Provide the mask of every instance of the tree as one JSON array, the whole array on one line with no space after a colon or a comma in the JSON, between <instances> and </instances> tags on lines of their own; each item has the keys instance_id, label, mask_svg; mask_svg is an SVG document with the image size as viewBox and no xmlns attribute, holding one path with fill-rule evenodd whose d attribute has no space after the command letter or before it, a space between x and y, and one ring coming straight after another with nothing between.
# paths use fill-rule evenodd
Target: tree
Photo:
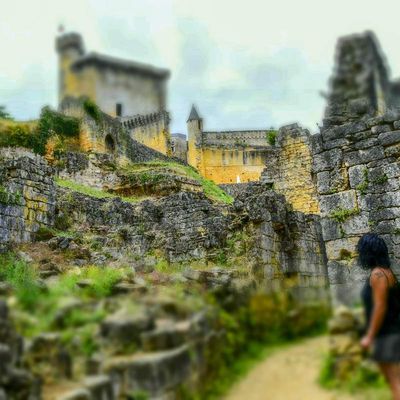
<instances>
[{"instance_id":1,"label":"tree","mask_svg":"<svg viewBox=\"0 0 400 400\"><path fill-rule=\"evenodd\" d=\"M0 105L0 119L5 119L12 120L13 118L6 110L5 106Z\"/></svg>"}]
</instances>

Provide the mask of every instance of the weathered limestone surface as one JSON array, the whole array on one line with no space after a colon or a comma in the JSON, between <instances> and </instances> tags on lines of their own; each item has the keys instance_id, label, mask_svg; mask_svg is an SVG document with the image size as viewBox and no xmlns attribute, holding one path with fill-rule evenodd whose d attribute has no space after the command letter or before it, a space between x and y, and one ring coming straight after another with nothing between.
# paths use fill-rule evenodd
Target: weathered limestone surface
<instances>
[{"instance_id":1,"label":"weathered limestone surface","mask_svg":"<svg viewBox=\"0 0 400 400\"><path fill-rule=\"evenodd\" d=\"M278 288L288 283L294 297L301 301L328 301L328 287L325 249L318 215L306 214L289 210L282 195L278 195L274 192L268 189L268 185L257 183L248 185L237 197L234 204L236 211L241 212L245 211L251 227L251 234L254 239L253 247L249 251L249 258L252 264L253 273L269 287Z\"/></svg>"},{"instance_id":2,"label":"weathered limestone surface","mask_svg":"<svg viewBox=\"0 0 400 400\"><path fill-rule=\"evenodd\" d=\"M350 303L359 299L359 292L367 273L360 269L355 256L355 247L360 236L370 231L380 234L388 245L395 269L400 258L400 195L399 188L400 166L399 162L400 150L400 139L397 128L400 123L400 114L392 111L380 117L367 119L362 122L350 122L339 126L324 130L314 138L314 148L313 171L316 176L317 188L320 200L322 230L327 252L330 282L335 301L342 303Z\"/></svg>"},{"instance_id":3,"label":"weathered limestone surface","mask_svg":"<svg viewBox=\"0 0 400 400\"><path fill-rule=\"evenodd\" d=\"M53 226L55 210L55 188L53 176L53 170L44 159L25 150L19 149L1 149L0 154L0 248L12 243L18 243L31 240L40 226Z\"/></svg>"},{"instance_id":4,"label":"weathered limestone surface","mask_svg":"<svg viewBox=\"0 0 400 400\"><path fill-rule=\"evenodd\" d=\"M311 136L307 129L303 129L296 124L280 127L276 140L275 146L271 147L269 157L267 157L266 166L260 178L261 182L270 183L276 192L284 195L288 203L292 205L295 210L307 213L318 213L319 209L318 198L312 176L311 166L312 168Z\"/></svg>"}]
</instances>

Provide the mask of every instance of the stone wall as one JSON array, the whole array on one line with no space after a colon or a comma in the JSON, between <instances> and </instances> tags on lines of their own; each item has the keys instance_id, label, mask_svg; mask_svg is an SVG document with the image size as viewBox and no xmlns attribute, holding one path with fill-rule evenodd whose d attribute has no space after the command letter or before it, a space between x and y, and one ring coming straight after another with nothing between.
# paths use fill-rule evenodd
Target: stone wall
<instances>
[{"instance_id":1,"label":"stone wall","mask_svg":"<svg viewBox=\"0 0 400 400\"><path fill-rule=\"evenodd\" d=\"M202 193L181 192L160 199L146 200L136 204L122 201L118 198L112 199L99 199L68 191L59 188L57 203L59 214L66 215L71 218L84 229L98 230L100 228L107 232L107 245L113 246L112 238L115 234L123 239L125 248L136 254L142 255L151 250L160 249L168 260L173 261L201 258L206 257L208 250L222 247L227 235L230 218L225 207L212 204Z\"/></svg>"},{"instance_id":2,"label":"stone wall","mask_svg":"<svg viewBox=\"0 0 400 400\"><path fill-rule=\"evenodd\" d=\"M263 146L269 146L268 139L267 141L268 130L244 130L242 131L203 131L203 143L205 147L209 146L236 147L239 145L252 147Z\"/></svg>"},{"instance_id":3,"label":"stone wall","mask_svg":"<svg viewBox=\"0 0 400 400\"><path fill-rule=\"evenodd\" d=\"M360 288L367 274L361 270L355 257L355 247L360 235L370 231L380 234L388 245L395 269L397 270L400 256L400 188L399 184L400 170L400 115L392 112L382 116L363 121L349 123L325 130L312 138L314 155L313 170L317 178L317 188L320 200L322 229L327 251L330 282L336 302L350 303L358 300Z\"/></svg>"},{"instance_id":4,"label":"stone wall","mask_svg":"<svg viewBox=\"0 0 400 400\"><path fill-rule=\"evenodd\" d=\"M205 177L212 180L218 184L225 184L258 181L266 163L269 154L268 150L270 146L268 138L269 130L220 131L216 132L208 131L203 131L203 121L199 116L196 109L193 107L187 123L188 135L188 163L198 169L201 174Z\"/></svg>"},{"instance_id":5,"label":"stone wall","mask_svg":"<svg viewBox=\"0 0 400 400\"><path fill-rule=\"evenodd\" d=\"M274 289L289 284L295 297L307 301L328 299L326 264L326 259L318 216L290 211L283 197L270 190L268 185L254 183L243 186L242 190L237 196L233 206L214 204L201 193L191 192L181 192L158 199L147 200L136 204L128 203L119 199L98 199L62 189L58 190L58 215L65 215L72 219L77 230L101 231L104 238L104 248L119 247L118 252L128 251L133 254L143 255L156 250L171 262L197 259L206 261L214 258L222 252L228 259L233 256L231 246L246 246L246 251L237 262L261 285ZM115 242L117 237L123 241Z\"/></svg>"},{"instance_id":6,"label":"stone wall","mask_svg":"<svg viewBox=\"0 0 400 400\"><path fill-rule=\"evenodd\" d=\"M266 166L260 178L262 182L271 184L276 192L284 195L288 203L292 205L294 210L300 211L306 213L319 213L319 209L318 198L314 181L312 174L312 153L310 144L311 136L308 130L301 128L296 124L280 127L276 140L275 146L271 148L266 161Z\"/></svg>"},{"instance_id":7,"label":"stone wall","mask_svg":"<svg viewBox=\"0 0 400 400\"><path fill-rule=\"evenodd\" d=\"M290 211L283 197L270 190L268 185L260 183L253 183L242 187L235 200L234 206L237 212L244 212L248 221L245 227L255 241L249 250L248 257L253 272L259 282L272 289L289 288L296 299L305 302L313 301L324 302L329 302L329 296L325 249L322 236L319 216L294 211Z\"/></svg>"},{"instance_id":8,"label":"stone wall","mask_svg":"<svg viewBox=\"0 0 400 400\"><path fill-rule=\"evenodd\" d=\"M120 120L123 126L128 132L131 138L144 145L165 155L171 155L171 137L169 131L169 125L170 119L169 114L165 111L144 115L139 115L132 117L121 118Z\"/></svg>"},{"instance_id":9,"label":"stone wall","mask_svg":"<svg viewBox=\"0 0 400 400\"><path fill-rule=\"evenodd\" d=\"M139 120L134 124L126 121L122 124L119 119L115 118L103 113L97 121L85 113L82 104L82 99L78 100L71 98L67 98L60 104L60 110L67 115L80 118L81 122L80 139L80 147L82 151L86 152L107 153L112 154L121 161L142 162L159 160L160 161L175 161L180 163L184 162L178 158L166 156L166 148L163 144L163 153L151 147L146 141L146 137L151 141L153 131L157 127L156 131L162 135L162 139L160 143L168 139L169 135L167 131L158 124L165 125L165 115L163 114L162 120L154 119L144 120L143 125ZM142 143L134 137L131 131L135 131L140 132Z\"/></svg>"},{"instance_id":10,"label":"stone wall","mask_svg":"<svg viewBox=\"0 0 400 400\"><path fill-rule=\"evenodd\" d=\"M55 187L53 177L53 170L44 159L22 149L5 149L0 150L0 248L13 243L18 243L32 240L34 233L38 231L40 226L52 226L54 221L55 207Z\"/></svg>"}]
</instances>

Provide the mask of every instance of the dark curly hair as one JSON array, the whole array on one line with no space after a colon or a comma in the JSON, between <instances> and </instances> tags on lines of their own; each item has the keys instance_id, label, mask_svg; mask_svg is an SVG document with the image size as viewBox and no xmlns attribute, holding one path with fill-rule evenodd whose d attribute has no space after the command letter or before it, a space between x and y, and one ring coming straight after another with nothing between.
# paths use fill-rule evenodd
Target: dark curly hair
<instances>
[{"instance_id":1,"label":"dark curly hair","mask_svg":"<svg viewBox=\"0 0 400 400\"><path fill-rule=\"evenodd\" d=\"M383 239L376 234L372 233L367 233L362 236L359 240L357 246L358 256L359 262L362 268L367 269L372 269L376 267L390 268L390 262L387 245Z\"/></svg>"}]
</instances>

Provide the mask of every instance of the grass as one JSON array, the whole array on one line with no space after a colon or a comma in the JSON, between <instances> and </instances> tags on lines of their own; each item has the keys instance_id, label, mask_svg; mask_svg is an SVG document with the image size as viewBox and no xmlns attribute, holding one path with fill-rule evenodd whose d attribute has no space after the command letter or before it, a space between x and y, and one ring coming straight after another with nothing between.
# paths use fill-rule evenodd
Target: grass
<instances>
[{"instance_id":1,"label":"grass","mask_svg":"<svg viewBox=\"0 0 400 400\"><path fill-rule=\"evenodd\" d=\"M388 387L382 375L378 372L368 369L361 365L355 370L348 373L348 377L346 380L340 381L335 377L335 360L333 356L328 353L324 356L318 382L320 385L326 389L331 390L335 389L344 393L356 394L365 400L390 400L391 398Z\"/></svg>"},{"instance_id":2,"label":"grass","mask_svg":"<svg viewBox=\"0 0 400 400\"><path fill-rule=\"evenodd\" d=\"M339 223L343 223L344 222L349 218L360 213L360 210L357 208L349 209L339 208L329 213L329 217L333 219Z\"/></svg>"},{"instance_id":3,"label":"grass","mask_svg":"<svg viewBox=\"0 0 400 400\"><path fill-rule=\"evenodd\" d=\"M58 186L69 189L76 192L93 197L101 199L110 198L120 198L128 202L134 203L139 201L139 199L134 197L123 197L98 189L69 180L61 179L56 177L56 182Z\"/></svg>"},{"instance_id":4,"label":"grass","mask_svg":"<svg viewBox=\"0 0 400 400\"><path fill-rule=\"evenodd\" d=\"M22 317L17 324L21 332L27 336L33 336L39 333L52 330L55 316L64 299L72 297L80 299L85 303L89 303L94 299L103 299L110 295L115 285L122 278L126 271L122 269L104 268L93 266L81 268L78 273L65 273L60 275L58 281L43 289L39 284L38 277L35 267L17 259L14 255L9 253L0 256L0 281L5 281L11 285L16 301L16 307ZM105 315L102 310L90 311L83 309L77 309L67 316L65 323L67 327L75 327L87 324L99 322ZM81 288L76 284L83 279L88 279L90 283L87 287Z\"/></svg>"},{"instance_id":5,"label":"grass","mask_svg":"<svg viewBox=\"0 0 400 400\"><path fill-rule=\"evenodd\" d=\"M207 179L200 175L198 171L193 167L173 162L167 162L157 161L155 162L148 162L139 164L135 164L125 168L125 170L128 174L131 171L149 171L157 169L164 169L173 173L190 178L200 183L205 195L212 200L218 202L228 204L233 203L233 198L227 194L216 184L212 181Z\"/></svg>"}]
</instances>

